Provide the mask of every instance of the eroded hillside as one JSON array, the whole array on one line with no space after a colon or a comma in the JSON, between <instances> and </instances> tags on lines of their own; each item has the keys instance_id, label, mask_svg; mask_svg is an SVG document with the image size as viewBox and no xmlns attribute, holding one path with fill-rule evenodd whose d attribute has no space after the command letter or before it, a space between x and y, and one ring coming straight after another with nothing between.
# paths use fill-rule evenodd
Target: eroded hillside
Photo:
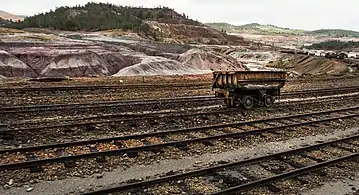
<instances>
[{"instance_id":1,"label":"eroded hillside","mask_svg":"<svg viewBox=\"0 0 359 195\"><path fill-rule=\"evenodd\" d=\"M23 33L16 36L9 36L0 43L1 59L0 68L0 75L7 77L61 77L66 76L73 77L96 76L120 76L143 75L207 74L212 70L245 69L243 64L234 58L230 56L212 49L201 48L184 44L161 43L142 39L138 40L134 39L130 40L123 37L111 37L95 34L91 36L85 37L81 40L75 40L56 35L47 35L31 33Z\"/></svg>"},{"instance_id":2,"label":"eroded hillside","mask_svg":"<svg viewBox=\"0 0 359 195\"><path fill-rule=\"evenodd\" d=\"M245 42L242 38L230 36L217 30L212 29L197 21L194 21L184 14L180 14L171 9L166 7L150 8L128 7L118 6L110 4L98 3L88 3L84 6L66 7L61 7L56 10L26 18L23 22L6 25L7 27L20 29L27 28L42 28L71 31L100 31L114 29L121 29L124 31L137 33L141 36L154 40L159 41L179 43L193 43L216 44L244 44Z\"/></svg>"},{"instance_id":3,"label":"eroded hillside","mask_svg":"<svg viewBox=\"0 0 359 195\"><path fill-rule=\"evenodd\" d=\"M334 75L342 75L349 72L350 70L347 63L339 60L325 58L323 57L318 57L306 55L285 55L277 61L270 63L269 66L279 68L283 68L287 70L291 71L297 74L302 74L319 75L323 74Z\"/></svg>"}]
</instances>

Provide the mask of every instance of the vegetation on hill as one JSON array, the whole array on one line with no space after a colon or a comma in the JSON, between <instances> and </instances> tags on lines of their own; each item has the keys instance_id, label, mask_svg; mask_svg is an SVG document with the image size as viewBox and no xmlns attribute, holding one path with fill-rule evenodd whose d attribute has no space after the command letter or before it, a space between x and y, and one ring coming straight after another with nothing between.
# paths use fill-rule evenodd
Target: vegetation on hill
<instances>
[{"instance_id":1,"label":"vegetation on hill","mask_svg":"<svg viewBox=\"0 0 359 195\"><path fill-rule=\"evenodd\" d=\"M359 42L355 42L351 41L347 42L337 41L339 40L334 40L332 41L327 41L315 44L308 46L307 46L304 48L310 49L327 50L343 50L355 48L359 48Z\"/></svg>"},{"instance_id":2,"label":"vegetation on hill","mask_svg":"<svg viewBox=\"0 0 359 195\"><path fill-rule=\"evenodd\" d=\"M301 30L291 29L287 28L283 28L272 25L263 25L256 23L252 23L244 25L238 26L233 25L226 23L207 23L205 24L215 29L225 31L227 32L240 33L263 34L283 34L298 35L302 35L307 31Z\"/></svg>"},{"instance_id":3,"label":"vegetation on hill","mask_svg":"<svg viewBox=\"0 0 359 195\"><path fill-rule=\"evenodd\" d=\"M11 24L12 23L8 20L7 20L0 18L0 26L3 26Z\"/></svg>"},{"instance_id":4,"label":"vegetation on hill","mask_svg":"<svg viewBox=\"0 0 359 195\"><path fill-rule=\"evenodd\" d=\"M195 44L199 43L210 44L245 44L242 38L228 35L224 32L220 32L211 28L208 28L200 22L189 19L185 14L179 14L172 9L167 7L147 8L138 7L118 6L106 3L87 3L87 5L71 7L60 7L53 11L25 18L23 22L14 22L4 27L15 29L40 29L53 30L51 29L70 31L106 31L116 29L138 33L153 40L174 43L178 43Z\"/></svg>"},{"instance_id":5,"label":"vegetation on hill","mask_svg":"<svg viewBox=\"0 0 359 195\"><path fill-rule=\"evenodd\" d=\"M185 14L179 14L172 9L165 7L152 8L124 7L111 4L97 3L88 3L84 6L66 7L57 8L55 11L51 11L44 14L40 14L30 17L25 18L24 22L14 23L8 26L8 27L21 29L34 27L37 28L49 28L61 30L77 31L81 30L88 31L96 31L114 29L132 30L132 31L137 32L152 33L145 21L150 20L166 23L200 25L200 23L189 19Z\"/></svg>"},{"instance_id":6,"label":"vegetation on hill","mask_svg":"<svg viewBox=\"0 0 359 195\"><path fill-rule=\"evenodd\" d=\"M335 29L320 29L322 30L317 30L309 32L309 34L315 35L318 36L324 36L341 37L359 37L359 32L349 30Z\"/></svg>"},{"instance_id":7,"label":"vegetation on hill","mask_svg":"<svg viewBox=\"0 0 359 195\"><path fill-rule=\"evenodd\" d=\"M320 36L343 37L359 37L359 32L349 30L335 29L324 29L312 31L308 31L295 29L284 28L272 25L263 25L256 23L254 23L238 26L233 25L225 23L207 23L206 25L218 30L222 30L227 32L240 33L263 34L274 34L297 35L305 35Z\"/></svg>"},{"instance_id":8,"label":"vegetation on hill","mask_svg":"<svg viewBox=\"0 0 359 195\"><path fill-rule=\"evenodd\" d=\"M238 27L245 28L256 28L262 25L258 23L248 23L250 24L246 24Z\"/></svg>"}]
</instances>

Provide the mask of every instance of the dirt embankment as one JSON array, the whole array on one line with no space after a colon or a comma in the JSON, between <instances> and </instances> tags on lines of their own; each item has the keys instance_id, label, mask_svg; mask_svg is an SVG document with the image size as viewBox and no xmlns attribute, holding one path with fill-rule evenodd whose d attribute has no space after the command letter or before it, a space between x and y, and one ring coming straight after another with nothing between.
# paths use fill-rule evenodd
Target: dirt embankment
<instances>
[{"instance_id":1,"label":"dirt embankment","mask_svg":"<svg viewBox=\"0 0 359 195\"><path fill-rule=\"evenodd\" d=\"M76 43L64 43L60 42L44 43L8 42L0 44L0 49L6 50L7 55L2 58L10 68L5 68L1 69L0 74L6 77L61 77L65 76L74 77L99 76L125 76L148 75L173 75L196 74L209 74L212 70L245 69L243 65L234 58L228 55L219 52L214 49L198 48L194 46L175 44L153 42L149 41L120 43L104 41L100 42L85 41Z\"/></svg>"},{"instance_id":2,"label":"dirt embankment","mask_svg":"<svg viewBox=\"0 0 359 195\"><path fill-rule=\"evenodd\" d=\"M197 69L210 70L245 70L246 68L245 66L234 58L228 55L222 54L214 51L198 49L196 48L197 49L192 49L180 55L178 59L181 63L187 66L192 67Z\"/></svg>"},{"instance_id":3,"label":"dirt embankment","mask_svg":"<svg viewBox=\"0 0 359 195\"><path fill-rule=\"evenodd\" d=\"M5 77L36 77L37 75L34 70L25 63L20 60L14 56L5 51L1 50L0 51L0 76Z\"/></svg>"},{"instance_id":4,"label":"dirt embankment","mask_svg":"<svg viewBox=\"0 0 359 195\"><path fill-rule=\"evenodd\" d=\"M287 55L276 61L269 64L270 67L284 68L290 71L300 74L319 75L323 74L334 75L341 75L349 72L348 64L344 62L333 59L323 58L325 57L319 57L304 55Z\"/></svg>"},{"instance_id":5,"label":"dirt embankment","mask_svg":"<svg viewBox=\"0 0 359 195\"><path fill-rule=\"evenodd\" d=\"M55 77L68 76L72 77L95 76L110 76L116 73L120 70L135 63L136 58L125 56L117 52L109 50L99 45L69 45L47 44L39 44L29 45L25 43L23 44L6 44L2 44L2 48L8 50L1 53L1 64L0 75L7 77Z\"/></svg>"},{"instance_id":6,"label":"dirt embankment","mask_svg":"<svg viewBox=\"0 0 359 195\"><path fill-rule=\"evenodd\" d=\"M226 45L248 45L249 43L242 38L237 36L232 36L210 28L204 25L196 25L176 24L172 24L162 23L154 21L150 21L146 23L148 23L151 27L157 33L159 37L163 38L163 42L175 43L196 44L200 43L201 44Z\"/></svg>"},{"instance_id":7,"label":"dirt embankment","mask_svg":"<svg viewBox=\"0 0 359 195\"><path fill-rule=\"evenodd\" d=\"M16 56L21 60L33 68L38 75L43 76L49 77L66 76L74 77L93 76L110 76L116 73L125 67L132 65L133 61L132 57L126 57L120 54L108 52L109 53L97 53L93 51L81 51L83 52L69 53L55 55L23 54L17 54Z\"/></svg>"},{"instance_id":8,"label":"dirt embankment","mask_svg":"<svg viewBox=\"0 0 359 195\"><path fill-rule=\"evenodd\" d=\"M224 55L213 51L207 51L195 48L181 54L170 54L167 58L160 56L146 56L140 55L141 61L135 65L129 66L121 70L113 76L122 76L129 75L127 76L142 75L170 75L197 74L205 74L209 73L213 70L243 70L246 68L235 59L229 56Z\"/></svg>"},{"instance_id":9,"label":"dirt embankment","mask_svg":"<svg viewBox=\"0 0 359 195\"><path fill-rule=\"evenodd\" d=\"M141 61L138 63L132 66L127 67L121 70L116 74L113 76L125 76L148 75L170 75L195 74L200 74L209 73L206 70L202 71L199 70L191 67L185 66L179 62L175 60L168 59L163 57L151 56L138 56L141 57Z\"/></svg>"}]
</instances>

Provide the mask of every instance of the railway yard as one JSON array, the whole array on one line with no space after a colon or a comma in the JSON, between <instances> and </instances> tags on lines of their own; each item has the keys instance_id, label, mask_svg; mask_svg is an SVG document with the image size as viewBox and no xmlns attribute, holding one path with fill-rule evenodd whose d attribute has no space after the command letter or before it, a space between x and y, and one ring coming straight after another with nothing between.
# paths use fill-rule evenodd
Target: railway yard
<instances>
[{"instance_id":1,"label":"railway yard","mask_svg":"<svg viewBox=\"0 0 359 195\"><path fill-rule=\"evenodd\" d=\"M298 1L292 3L240 2L172 2L162 3L131 1L101 3L89 2L83 5L67 2L49 2L41 6L35 2L13 4L9 1L0 9L0 195L205 195L209 194L278 195L296 194L301 195L359 195L359 32L343 28L354 22L347 18L344 23L339 19L355 11L336 4ZM34 15L16 16L2 9L23 8ZM318 5L323 11L318 20ZM255 21L260 23L241 24L248 21ZM296 28L279 27L285 24ZM329 19L335 15L337 20Z\"/></svg>"},{"instance_id":2,"label":"railway yard","mask_svg":"<svg viewBox=\"0 0 359 195\"><path fill-rule=\"evenodd\" d=\"M105 79L97 78L77 79L58 82L18 81L14 80L0 84L1 105L0 110L0 194L218 194L354 194L359 186L358 161L359 141L358 132L359 116L359 80L357 76L289 79L283 89L279 98L272 107L258 107L248 110L239 107L227 109L222 98L215 97L211 87L211 76L206 75L197 77L169 76L160 78L156 77L129 77Z\"/></svg>"}]
</instances>

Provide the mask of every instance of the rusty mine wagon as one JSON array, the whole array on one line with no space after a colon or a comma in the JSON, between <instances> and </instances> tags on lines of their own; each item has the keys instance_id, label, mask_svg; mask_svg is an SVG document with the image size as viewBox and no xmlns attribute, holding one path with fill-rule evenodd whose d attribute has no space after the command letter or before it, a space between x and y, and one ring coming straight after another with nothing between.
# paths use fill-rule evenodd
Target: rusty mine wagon
<instances>
[{"instance_id":1,"label":"rusty mine wagon","mask_svg":"<svg viewBox=\"0 0 359 195\"><path fill-rule=\"evenodd\" d=\"M268 107L272 106L276 98L280 96L280 90L285 84L287 73L284 71L276 71L266 70L264 71L217 71L213 72L213 85L212 90L214 90L216 97L223 97L227 106L230 107L236 107L238 104L246 109L251 109L255 105L265 106Z\"/></svg>"}]
</instances>

